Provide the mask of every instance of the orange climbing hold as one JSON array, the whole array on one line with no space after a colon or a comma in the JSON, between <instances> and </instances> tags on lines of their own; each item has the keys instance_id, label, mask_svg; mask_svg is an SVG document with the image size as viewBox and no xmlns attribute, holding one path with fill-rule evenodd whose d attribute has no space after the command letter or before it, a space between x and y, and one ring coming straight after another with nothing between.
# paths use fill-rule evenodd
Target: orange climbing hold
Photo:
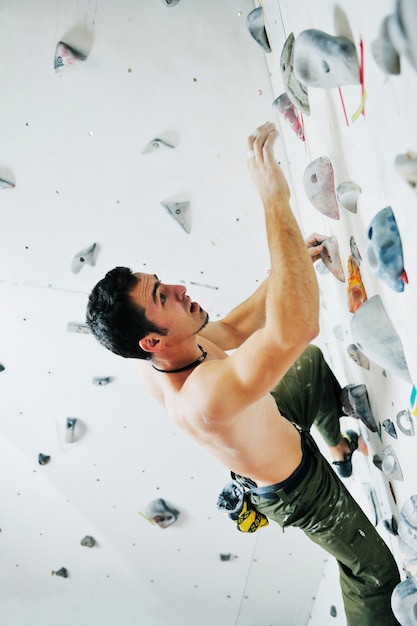
<instances>
[{"instance_id":1,"label":"orange climbing hold","mask_svg":"<svg viewBox=\"0 0 417 626\"><path fill-rule=\"evenodd\" d=\"M351 254L348 258L348 296L349 312L354 313L367 299L366 291L362 281L360 270L359 266Z\"/></svg>"}]
</instances>

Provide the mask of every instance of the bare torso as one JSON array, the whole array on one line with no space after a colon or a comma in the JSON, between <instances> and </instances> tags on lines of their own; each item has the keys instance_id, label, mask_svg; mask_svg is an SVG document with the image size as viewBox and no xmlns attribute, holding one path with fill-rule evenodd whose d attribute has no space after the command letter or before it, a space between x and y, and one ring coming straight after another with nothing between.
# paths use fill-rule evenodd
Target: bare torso
<instances>
[{"instance_id":1,"label":"bare torso","mask_svg":"<svg viewBox=\"0 0 417 626\"><path fill-rule=\"evenodd\" d=\"M149 362L140 363L141 376L145 384L175 422L230 470L254 480L258 486L270 485L284 480L300 465L302 457L300 435L291 423L281 415L272 396L268 394L238 413L219 420L213 419L207 420L200 410L200 398L195 396L195 389L201 389L204 379L205 369L211 361L228 358L225 352L205 338L201 338L201 342L208 353L207 359L194 369L176 374L161 373L153 369ZM222 396L222 389L215 392ZM222 402L227 403L227 397L223 398Z\"/></svg>"}]
</instances>

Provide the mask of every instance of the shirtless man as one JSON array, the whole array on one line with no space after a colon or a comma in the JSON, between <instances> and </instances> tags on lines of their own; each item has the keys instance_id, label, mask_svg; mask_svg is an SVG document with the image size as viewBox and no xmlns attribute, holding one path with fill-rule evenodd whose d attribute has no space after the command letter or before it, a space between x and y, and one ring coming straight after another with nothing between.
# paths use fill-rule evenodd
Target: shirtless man
<instances>
[{"instance_id":1,"label":"shirtless man","mask_svg":"<svg viewBox=\"0 0 417 626\"><path fill-rule=\"evenodd\" d=\"M208 313L189 297L184 286L164 284L155 274L133 273L126 268L115 268L95 287L89 299L87 321L98 340L114 352L128 358L138 358L141 378L149 390L160 402L175 422L235 474L240 485L247 490L256 509L280 524L299 526L312 539L336 557L339 563L342 591L349 626L397 624L390 608L390 597L399 577L394 559L383 541L317 449L300 415L299 426L283 416L270 392L318 333L319 296L315 271L298 225L289 205L290 191L282 171L274 157L273 148L278 135L275 125L267 122L248 138L248 167L263 203L270 256L270 274L254 294L219 321L208 324Z\"/></svg>"}]
</instances>

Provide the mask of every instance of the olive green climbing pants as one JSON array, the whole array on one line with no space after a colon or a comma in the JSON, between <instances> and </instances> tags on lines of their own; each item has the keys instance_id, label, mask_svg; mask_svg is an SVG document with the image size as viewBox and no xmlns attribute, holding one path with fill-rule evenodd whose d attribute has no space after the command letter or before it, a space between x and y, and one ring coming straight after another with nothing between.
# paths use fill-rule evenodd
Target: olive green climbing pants
<instances>
[{"instance_id":1,"label":"olive green climbing pants","mask_svg":"<svg viewBox=\"0 0 417 626\"><path fill-rule=\"evenodd\" d=\"M342 413L339 398L340 387L317 346L310 346L272 392L278 405L288 419L299 424L304 452L302 466L288 479L282 483L257 490L264 491L263 495L251 494L251 501L258 510L282 526L293 526L301 528L308 537L337 559L344 605L348 626L391 626L398 623L391 610L391 593L400 580L396 563L390 551L374 527L321 453L309 432L310 427L313 421L329 445L335 445L340 440L339 418Z\"/></svg>"}]
</instances>

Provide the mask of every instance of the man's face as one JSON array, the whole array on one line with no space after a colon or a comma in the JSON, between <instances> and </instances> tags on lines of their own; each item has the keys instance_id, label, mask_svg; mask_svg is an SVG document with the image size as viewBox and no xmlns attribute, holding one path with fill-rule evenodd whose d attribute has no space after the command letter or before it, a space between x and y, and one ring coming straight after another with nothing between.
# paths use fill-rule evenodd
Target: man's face
<instances>
[{"instance_id":1,"label":"man's face","mask_svg":"<svg viewBox=\"0 0 417 626\"><path fill-rule=\"evenodd\" d=\"M181 340L196 334L208 323L208 314L195 302L188 296L184 285L169 285L162 283L156 275L142 273L138 272L134 274L138 279L138 283L129 294L134 302L145 309L146 317L159 327L167 329L169 337Z\"/></svg>"}]
</instances>

